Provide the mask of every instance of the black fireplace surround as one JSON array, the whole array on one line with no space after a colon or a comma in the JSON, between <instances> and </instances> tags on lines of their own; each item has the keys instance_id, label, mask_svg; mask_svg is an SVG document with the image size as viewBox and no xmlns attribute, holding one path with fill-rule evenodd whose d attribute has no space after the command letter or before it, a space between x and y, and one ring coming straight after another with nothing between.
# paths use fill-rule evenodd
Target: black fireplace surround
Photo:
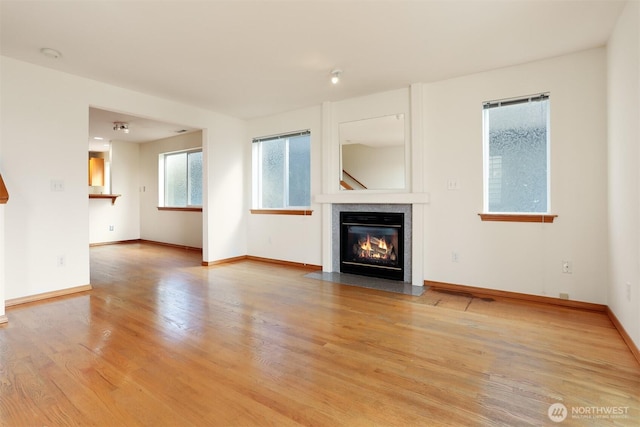
<instances>
[{"instance_id":1,"label":"black fireplace surround","mask_svg":"<svg viewBox=\"0 0 640 427\"><path fill-rule=\"evenodd\" d=\"M401 281L404 280L404 213L382 212L346 212L340 212L340 272L349 273Z\"/></svg>"}]
</instances>

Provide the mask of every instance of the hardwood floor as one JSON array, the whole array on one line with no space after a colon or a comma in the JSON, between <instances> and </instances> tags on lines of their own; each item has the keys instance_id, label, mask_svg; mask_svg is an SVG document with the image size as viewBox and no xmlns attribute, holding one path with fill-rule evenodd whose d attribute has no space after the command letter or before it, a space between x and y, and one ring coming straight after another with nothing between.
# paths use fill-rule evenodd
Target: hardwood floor
<instances>
[{"instance_id":1,"label":"hardwood floor","mask_svg":"<svg viewBox=\"0 0 640 427\"><path fill-rule=\"evenodd\" d=\"M318 426L531 425L556 425L548 416L549 405L560 402L567 407L567 419L558 425L613 425L636 426L640 424L640 367L604 313L472 297L431 291L417 297L333 284L303 277L309 271L251 261L202 268L198 252L138 243L91 248L91 292L7 308L9 323L0 327L0 426L189 426L314 425Z\"/></svg>"}]
</instances>

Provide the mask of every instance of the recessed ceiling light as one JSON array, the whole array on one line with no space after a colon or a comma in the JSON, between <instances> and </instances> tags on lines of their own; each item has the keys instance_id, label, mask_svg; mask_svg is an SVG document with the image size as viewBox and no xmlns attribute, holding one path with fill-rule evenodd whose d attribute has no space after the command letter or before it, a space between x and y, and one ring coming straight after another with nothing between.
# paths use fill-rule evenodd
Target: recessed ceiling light
<instances>
[{"instance_id":1,"label":"recessed ceiling light","mask_svg":"<svg viewBox=\"0 0 640 427\"><path fill-rule=\"evenodd\" d=\"M114 122L113 130L116 131L120 131L127 134L129 133L129 124L125 122Z\"/></svg>"},{"instance_id":2,"label":"recessed ceiling light","mask_svg":"<svg viewBox=\"0 0 640 427\"><path fill-rule=\"evenodd\" d=\"M93 139L98 140L102 140L105 138L101 137L93 137Z\"/></svg>"},{"instance_id":3,"label":"recessed ceiling light","mask_svg":"<svg viewBox=\"0 0 640 427\"><path fill-rule=\"evenodd\" d=\"M61 57L62 55L59 51L51 48L43 48L41 49L40 50L41 54L50 58L57 59Z\"/></svg>"}]
</instances>

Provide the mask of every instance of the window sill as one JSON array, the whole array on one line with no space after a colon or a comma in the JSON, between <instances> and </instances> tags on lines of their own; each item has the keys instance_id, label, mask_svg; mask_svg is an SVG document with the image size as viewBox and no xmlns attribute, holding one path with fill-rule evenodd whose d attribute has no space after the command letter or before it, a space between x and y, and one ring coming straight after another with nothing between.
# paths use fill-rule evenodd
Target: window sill
<instances>
[{"instance_id":1,"label":"window sill","mask_svg":"<svg viewBox=\"0 0 640 427\"><path fill-rule=\"evenodd\" d=\"M295 209L297 210L289 209L250 209L251 214L256 214L279 215L299 215L308 216L312 215L313 211L311 210L301 210Z\"/></svg>"},{"instance_id":2,"label":"window sill","mask_svg":"<svg viewBox=\"0 0 640 427\"><path fill-rule=\"evenodd\" d=\"M514 222L548 223L553 223L555 218L559 215L549 214L508 214L486 213L478 213L482 221Z\"/></svg>"},{"instance_id":3,"label":"window sill","mask_svg":"<svg viewBox=\"0 0 640 427\"><path fill-rule=\"evenodd\" d=\"M202 212L202 207L158 207L156 208L160 211L177 211L196 212Z\"/></svg>"}]
</instances>

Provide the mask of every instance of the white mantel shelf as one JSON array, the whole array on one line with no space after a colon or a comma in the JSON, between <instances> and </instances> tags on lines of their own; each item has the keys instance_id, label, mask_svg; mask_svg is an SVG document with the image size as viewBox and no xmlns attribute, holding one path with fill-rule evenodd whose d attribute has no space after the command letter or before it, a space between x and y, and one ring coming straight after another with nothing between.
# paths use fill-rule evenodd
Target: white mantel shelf
<instances>
[{"instance_id":1,"label":"white mantel shelf","mask_svg":"<svg viewBox=\"0 0 640 427\"><path fill-rule=\"evenodd\" d=\"M388 193L348 191L331 194L321 194L316 196L314 202L321 204L346 204L350 203L361 204L429 204L429 193Z\"/></svg>"}]
</instances>

